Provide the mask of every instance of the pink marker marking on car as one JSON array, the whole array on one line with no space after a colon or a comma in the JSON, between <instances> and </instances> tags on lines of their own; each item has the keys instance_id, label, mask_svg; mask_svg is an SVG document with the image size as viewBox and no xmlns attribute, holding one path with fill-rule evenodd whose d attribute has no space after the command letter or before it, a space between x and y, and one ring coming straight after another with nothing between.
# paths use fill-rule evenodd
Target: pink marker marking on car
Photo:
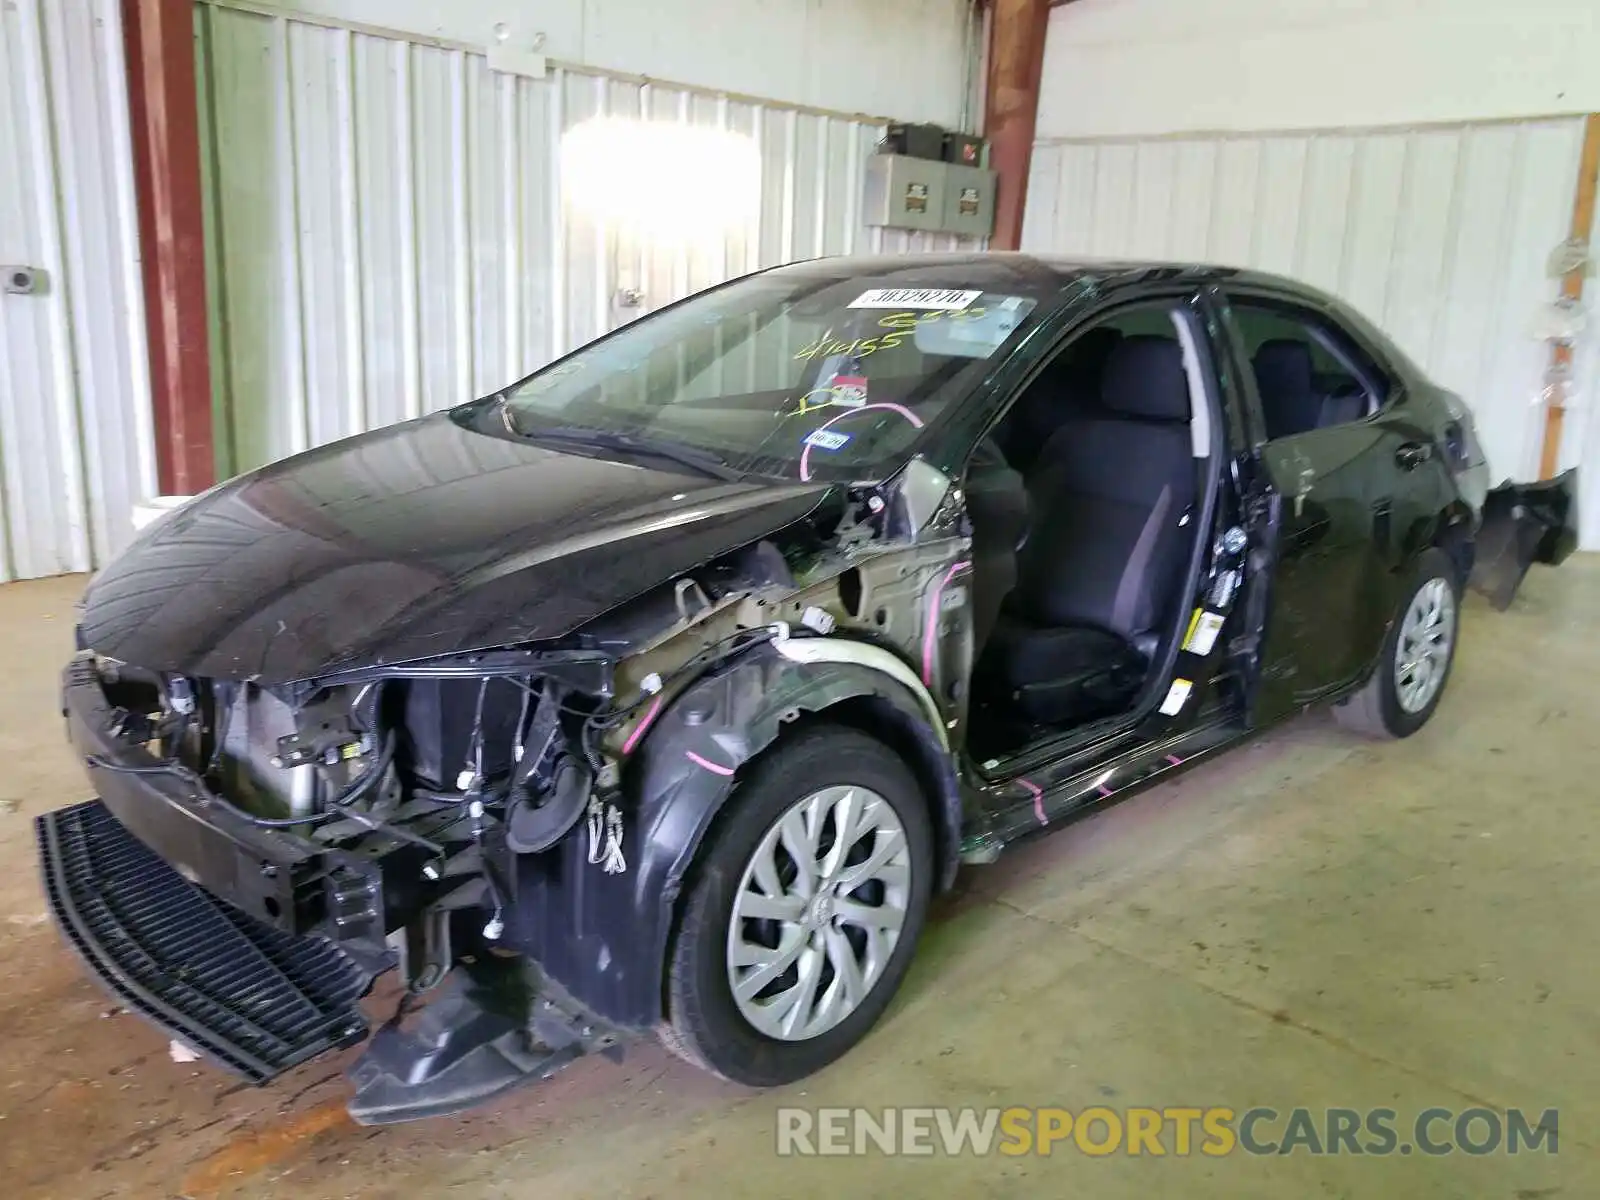
<instances>
[{"instance_id":1,"label":"pink marker marking on car","mask_svg":"<svg viewBox=\"0 0 1600 1200\"><path fill-rule=\"evenodd\" d=\"M830 428L834 423L846 417L872 410L883 410L892 411L902 416L916 428L923 428L923 422L909 409L901 405L886 402L882 403L872 403L846 409L822 424L812 431L810 437ZM809 481L811 477L809 462L812 445L808 440L804 446L800 459L798 473L801 481Z\"/></svg>"},{"instance_id":2,"label":"pink marker marking on car","mask_svg":"<svg viewBox=\"0 0 1600 1200\"><path fill-rule=\"evenodd\" d=\"M1041 825L1048 825L1048 819L1043 806L1043 791L1038 785L1027 779L1019 779L1018 783L1032 795L1033 809L1036 818Z\"/></svg>"},{"instance_id":3,"label":"pink marker marking on car","mask_svg":"<svg viewBox=\"0 0 1600 1200\"><path fill-rule=\"evenodd\" d=\"M733 768L714 763L692 751L685 751L685 757L693 763L714 774L726 777L732 776L735 772Z\"/></svg>"}]
</instances>

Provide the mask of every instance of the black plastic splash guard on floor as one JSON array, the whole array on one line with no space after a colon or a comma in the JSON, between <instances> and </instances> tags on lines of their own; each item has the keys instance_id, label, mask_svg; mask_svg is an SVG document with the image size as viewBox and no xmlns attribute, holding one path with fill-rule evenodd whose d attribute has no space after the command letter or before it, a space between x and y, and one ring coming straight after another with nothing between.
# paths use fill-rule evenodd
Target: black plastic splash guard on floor
<instances>
[{"instance_id":1,"label":"black plastic splash guard on floor","mask_svg":"<svg viewBox=\"0 0 1600 1200\"><path fill-rule=\"evenodd\" d=\"M96 800L42 815L35 820L45 886L55 920L92 971L118 999L176 1037L259 1085L326 1050L357 1041L368 1028L356 1004L371 982L370 974L330 942L282 933L221 902L187 880L132 835Z\"/></svg>"}]
</instances>

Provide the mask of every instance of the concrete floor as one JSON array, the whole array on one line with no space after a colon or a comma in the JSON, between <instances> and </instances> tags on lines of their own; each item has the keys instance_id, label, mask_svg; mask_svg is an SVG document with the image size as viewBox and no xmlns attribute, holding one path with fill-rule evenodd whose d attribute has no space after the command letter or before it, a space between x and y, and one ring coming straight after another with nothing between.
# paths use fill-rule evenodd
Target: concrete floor
<instances>
[{"instance_id":1,"label":"concrete floor","mask_svg":"<svg viewBox=\"0 0 1600 1200\"><path fill-rule=\"evenodd\" d=\"M0 587L0 751L8 769L0 787L0 1170L9 1197L184 1196L406 1197L645 1196L888 1196L921 1187L956 1195L1498 1197L1532 1200L1600 1195L1600 1074L1595 901L1600 904L1600 744L1594 719L1600 664L1600 558L1534 574L1512 613L1469 604L1458 668L1437 720L1409 743L1378 745L1353 740L1316 713L1237 753L968 874L960 894L941 905L902 996L883 1025L841 1065L786 1093L756 1094L709 1080L648 1045L617 1065L595 1060L466 1118L385 1130L358 1129L343 1116L339 1061L312 1065L264 1090L242 1088L214 1070L170 1062L165 1041L141 1020L114 1011L47 923L33 871L31 816L85 793L56 717L55 672L68 652L75 579ZM1406 1120L1428 1106L1560 1108L1558 1156L1088 1158L1067 1147L1047 1158L802 1160L775 1156L775 1107L782 1105L1227 1105L1392 1107Z\"/></svg>"}]
</instances>

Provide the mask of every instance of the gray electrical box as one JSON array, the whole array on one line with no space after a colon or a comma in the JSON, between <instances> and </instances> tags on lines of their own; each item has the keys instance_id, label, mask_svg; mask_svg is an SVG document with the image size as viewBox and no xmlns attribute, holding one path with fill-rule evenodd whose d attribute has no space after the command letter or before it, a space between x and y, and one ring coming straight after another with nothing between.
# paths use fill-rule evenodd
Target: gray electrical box
<instances>
[{"instance_id":1,"label":"gray electrical box","mask_svg":"<svg viewBox=\"0 0 1600 1200\"><path fill-rule=\"evenodd\" d=\"M948 164L935 160L892 154L875 154L868 159L865 179L864 220L867 225L934 231L945 229Z\"/></svg>"},{"instance_id":2,"label":"gray electrical box","mask_svg":"<svg viewBox=\"0 0 1600 1200\"><path fill-rule=\"evenodd\" d=\"M945 173L945 195L943 203L943 231L964 236L987 237L992 233L994 217L995 174L989 169L958 164L948 164Z\"/></svg>"}]
</instances>

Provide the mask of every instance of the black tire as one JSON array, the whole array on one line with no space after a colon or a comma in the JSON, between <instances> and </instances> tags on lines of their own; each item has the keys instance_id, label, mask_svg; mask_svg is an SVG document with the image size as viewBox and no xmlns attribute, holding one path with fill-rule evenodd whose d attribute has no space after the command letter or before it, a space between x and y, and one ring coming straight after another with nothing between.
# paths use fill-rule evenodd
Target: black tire
<instances>
[{"instance_id":1,"label":"black tire","mask_svg":"<svg viewBox=\"0 0 1600 1200\"><path fill-rule=\"evenodd\" d=\"M665 984L666 1020L658 1031L664 1045L682 1058L734 1082L757 1087L780 1086L812 1074L842 1056L866 1035L888 1006L905 975L926 916L936 865L929 809L916 778L899 756L881 743L851 728L829 725L803 730L756 761L737 787L702 847L679 910L668 958ZM870 788L890 804L903 826L910 858L909 896L901 932L882 974L857 1009L832 1028L808 1040L782 1041L763 1035L740 1014L728 977L725 954L735 895L747 866L768 830L797 800L833 784Z\"/></svg>"},{"instance_id":2,"label":"black tire","mask_svg":"<svg viewBox=\"0 0 1600 1200\"><path fill-rule=\"evenodd\" d=\"M1456 563L1443 551L1434 547L1422 554L1413 571L1411 583L1389 625L1377 663L1369 680L1360 689L1333 707L1334 719L1347 729L1373 738L1394 739L1409 737L1429 721L1444 695L1459 640L1461 585ZM1443 580L1450 591L1452 606L1451 638L1440 683L1427 704L1415 712L1407 712L1400 702L1395 670L1403 620L1417 594L1433 580Z\"/></svg>"}]
</instances>

